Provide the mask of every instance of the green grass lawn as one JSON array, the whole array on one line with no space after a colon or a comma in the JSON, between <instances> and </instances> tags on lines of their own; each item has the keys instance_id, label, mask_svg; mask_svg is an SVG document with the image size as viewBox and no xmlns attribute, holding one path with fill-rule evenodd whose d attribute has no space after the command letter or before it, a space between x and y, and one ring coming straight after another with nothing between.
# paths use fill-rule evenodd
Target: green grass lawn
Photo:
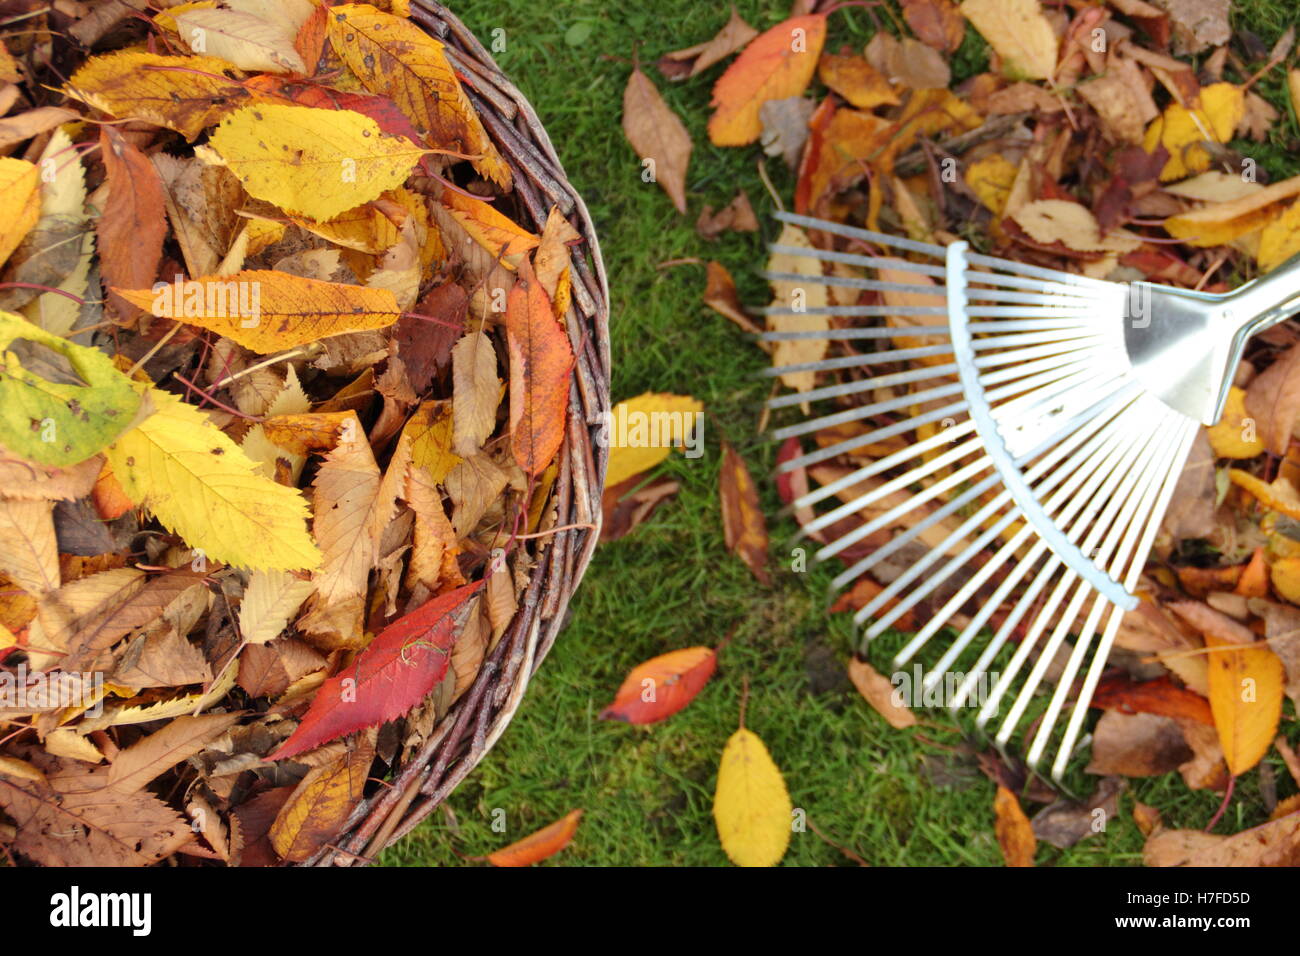
<instances>
[{"instance_id":1,"label":"green grass lawn","mask_svg":"<svg viewBox=\"0 0 1300 956\"><path fill-rule=\"evenodd\" d=\"M704 135L711 87L723 65L682 84L667 84L652 66L660 54L710 38L727 19L726 5L674 0L616 5L601 0L476 0L452 5L481 38L503 27L508 47L497 60L533 102L594 216L611 281L615 401L653 390L691 394L707 404L706 455L691 461L676 455L664 468L682 483L681 494L629 537L600 548L573 603L570 621L501 742L439 812L381 859L387 865L460 864L460 856L488 853L581 806L587 811L576 838L550 865L726 865L710 816L718 755L737 724L743 680L750 682L747 725L763 738L785 777L793 801L825 835L876 865L996 865L1002 862L992 829L993 788L970 756L951 750L963 740L942 712L914 731L893 731L865 705L843 676L854 635L848 616L825 614L827 572L792 573L785 539L795 528L790 521L772 522L774 588L765 590L724 547L717 489L720 438L738 447L758 479L769 515L779 508L770 480L774 449L755 430L768 382L756 377L766 358L737 328L702 305L703 267L656 268L661 261L686 257L720 260L731 270L747 303L766 303L766 284L755 277L775 229L703 242L692 228L703 204L724 205L741 185L765 222L772 205L755 171L759 149L718 149ZM658 186L641 182L639 161L620 131L622 93L633 57L638 57L693 135L688 217L679 217ZM686 646L717 643L735 629L715 679L687 709L661 725L639 728L596 719L629 669L648 657ZM1220 802L1217 793L1187 791L1178 775L1132 782L1107 830L1066 851L1040 845L1039 865L1123 865L1140 863L1143 840L1130 814L1134 797L1160 808L1168 825L1203 828ZM1279 71L1260 87L1285 113L1272 143L1244 146L1275 178L1296 173L1296 125L1286 105ZM1297 15L1287 0L1240 4L1236 21L1271 43ZM1215 832L1227 833L1264 820L1256 771L1239 781L1236 798ZM865 10L849 8L833 15L828 48L863 45L873 30ZM794 834L786 864L835 865L846 859L810 831ZM739 10L754 27L765 30L788 15L789 2L741 0ZM953 63L960 76L985 68L981 43L972 31ZM793 185L782 160L767 162L774 184L787 202ZM1076 768L1067 781L1076 792L1089 793L1096 781ZM506 833L490 828L496 808L505 812ZM1271 756L1279 781L1288 780L1275 753Z\"/></svg>"}]
</instances>

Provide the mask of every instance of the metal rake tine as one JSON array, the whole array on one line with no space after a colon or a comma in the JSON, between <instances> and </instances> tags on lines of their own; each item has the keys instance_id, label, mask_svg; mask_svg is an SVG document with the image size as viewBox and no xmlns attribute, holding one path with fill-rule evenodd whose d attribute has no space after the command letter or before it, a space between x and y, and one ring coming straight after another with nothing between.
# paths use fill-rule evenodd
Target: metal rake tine
<instances>
[{"instance_id":1,"label":"metal rake tine","mask_svg":"<svg viewBox=\"0 0 1300 956\"><path fill-rule=\"evenodd\" d=\"M1176 487L1182 469L1173 467L1185 459L1199 430L1199 423L1184 418L1180 423L1181 435L1167 461L1163 481L1149 514L1163 514ZM1123 608L1113 606L1107 626L1080 691L1079 701L1090 700L1100 677L1110 650L1125 612ZM1158 522L1147 520L1135 549L1125 582L1130 593L1136 587L1143 569L1144 562L1159 526ZM1086 715L1087 708L1076 704L1067 726L1058 756L1052 768L1052 776L1057 779L1062 775Z\"/></svg>"},{"instance_id":2,"label":"metal rake tine","mask_svg":"<svg viewBox=\"0 0 1300 956\"><path fill-rule=\"evenodd\" d=\"M880 442L912 430L918 426L949 418L954 418L965 413L969 407L967 402L961 401L916 416L906 421L879 428L867 433L849 438L813 452L807 453L778 466L777 473L782 474L825 461L852 450Z\"/></svg>"},{"instance_id":3,"label":"metal rake tine","mask_svg":"<svg viewBox=\"0 0 1300 956\"><path fill-rule=\"evenodd\" d=\"M904 515L954 487L972 479L978 474L992 467L992 459L982 457L947 476L911 498L887 510L880 515L821 548L816 554L819 562L831 557L865 537L890 525ZM899 490L894 482L888 482L874 493L874 499L883 496L881 489Z\"/></svg>"},{"instance_id":4,"label":"metal rake tine","mask_svg":"<svg viewBox=\"0 0 1300 956\"><path fill-rule=\"evenodd\" d=\"M1113 289L1120 284L1071 273L1065 273L1014 261L967 251L965 258L968 266L981 266L1004 273L1039 278L1044 280L1092 289L1100 293ZM971 281L981 281L997 273L979 272L968 269L966 275L982 277Z\"/></svg>"},{"instance_id":5,"label":"metal rake tine","mask_svg":"<svg viewBox=\"0 0 1300 956\"><path fill-rule=\"evenodd\" d=\"M903 249L943 259L947 253L945 247L881 233L778 210L774 215L777 220L808 229L813 229L884 246Z\"/></svg>"},{"instance_id":6,"label":"metal rake tine","mask_svg":"<svg viewBox=\"0 0 1300 956\"><path fill-rule=\"evenodd\" d=\"M868 268L881 268L925 274L942 280L946 278L946 269L941 265L918 263L903 259L888 257L866 256L853 253L789 246L774 243L768 245L768 250L773 253Z\"/></svg>"},{"instance_id":7,"label":"metal rake tine","mask_svg":"<svg viewBox=\"0 0 1300 956\"><path fill-rule=\"evenodd\" d=\"M951 346L943 345L864 353L856 355L826 359L814 362L798 363L764 369L761 373L766 377L774 377L797 372L838 370L894 362L909 361L913 359L944 356L951 353Z\"/></svg>"},{"instance_id":8,"label":"metal rake tine","mask_svg":"<svg viewBox=\"0 0 1300 956\"><path fill-rule=\"evenodd\" d=\"M767 342L823 339L833 341L894 338L900 335L899 330L891 328L868 327L866 328L852 328L817 330L768 331L761 334L760 339ZM946 327L935 327L932 331L928 326L926 334L946 334Z\"/></svg>"},{"instance_id":9,"label":"metal rake tine","mask_svg":"<svg viewBox=\"0 0 1300 956\"><path fill-rule=\"evenodd\" d=\"M781 429L773 436L779 440L831 428L857 420L961 393L962 389L960 383L953 383L931 389L865 405L807 420L799 424Z\"/></svg>"},{"instance_id":10,"label":"metal rake tine","mask_svg":"<svg viewBox=\"0 0 1300 956\"><path fill-rule=\"evenodd\" d=\"M1148 467L1140 471L1133 465L1129 465L1129 474L1136 477L1136 482L1127 482L1119 493L1123 497L1118 514L1108 527L1095 559L1099 564L1109 560L1111 576L1123 576L1128 569L1128 560L1136 543L1136 531L1142 523L1134 518L1144 517L1159 484L1156 471ZM1026 758L1031 765L1036 765L1053 733L1067 694L1073 684L1074 676L1089 648L1107 603L1102 596L1096 595L1082 630L1075 637L1075 644L1053 693ZM1181 437L1177 430L1156 429L1157 440L1150 464L1165 464L1169 455L1177 446ZM1123 529L1122 539L1114 533L1115 529Z\"/></svg>"},{"instance_id":11,"label":"metal rake tine","mask_svg":"<svg viewBox=\"0 0 1300 956\"><path fill-rule=\"evenodd\" d=\"M1077 450L1066 443L1052 453L1063 450L1072 459L1082 459L1082 464L1066 473L1050 455L1038 464L1044 475L1043 481L1036 484L1036 491L1044 500L1045 510L1063 524L1072 520L1075 513L1091 495L1090 484L1099 483L1104 474L1101 467L1123 438L1118 433L1103 428L1090 435L1071 435L1072 441L1087 438ZM1034 526L1027 524L965 583L899 653L899 658L906 660L919 650L949 617L969 599L987 579L991 576L1035 534ZM1000 605L1005 593L1001 587L975 617L970 627L936 666L941 674L974 635L974 629ZM1036 546L1037 554L1046 549L1046 543L1040 537ZM1016 569L1015 580L1027 570ZM1031 565L1036 559L1025 558Z\"/></svg>"},{"instance_id":12,"label":"metal rake tine","mask_svg":"<svg viewBox=\"0 0 1300 956\"><path fill-rule=\"evenodd\" d=\"M837 591L882 561L891 556L927 530L968 505L997 484L997 476L993 475L973 486L961 495L954 498L931 514L894 537L885 545L860 560L835 577L830 584L831 590ZM857 617L862 614L860 609L855 616L855 623L861 623Z\"/></svg>"},{"instance_id":13,"label":"metal rake tine","mask_svg":"<svg viewBox=\"0 0 1300 956\"><path fill-rule=\"evenodd\" d=\"M942 306L890 305L851 305L847 306L820 306L797 309L787 306L769 306L758 309L758 313L765 316L778 315L823 315L843 317L916 316L947 316L947 308ZM893 330L896 335L898 330Z\"/></svg>"},{"instance_id":14,"label":"metal rake tine","mask_svg":"<svg viewBox=\"0 0 1300 956\"><path fill-rule=\"evenodd\" d=\"M865 291L897 292L945 298L945 290L944 286L920 285L853 277L831 276L810 276L805 274L763 271L760 276L770 281L784 281L805 284L814 284Z\"/></svg>"},{"instance_id":15,"label":"metal rake tine","mask_svg":"<svg viewBox=\"0 0 1300 956\"><path fill-rule=\"evenodd\" d=\"M877 460L868 465L864 465L840 478L812 490L791 502L794 508L807 507L818 503L858 483L904 462L920 456L944 444L948 444L974 430L974 423L967 419L933 435L929 438Z\"/></svg>"},{"instance_id":16,"label":"metal rake tine","mask_svg":"<svg viewBox=\"0 0 1300 956\"><path fill-rule=\"evenodd\" d=\"M766 407L773 409L802 405L828 398L840 397L889 386L927 380L933 378L945 377L947 373L936 373L930 370L937 367L929 367L925 369L916 369L903 373L897 373L874 379L862 379L832 386L827 386L802 392L793 392L767 400ZM784 440L780 433L783 429L773 434L774 440ZM955 373L955 365L950 367Z\"/></svg>"},{"instance_id":17,"label":"metal rake tine","mask_svg":"<svg viewBox=\"0 0 1300 956\"><path fill-rule=\"evenodd\" d=\"M952 558L938 571L928 577L925 584L915 589L872 625L867 637L874 637L946 580L1014 521L1025 517L1018 507L1013 507L960 554ZM1056 444L1025 476L1032 483L1042 476L1059 479L1059 472L1052 472L1068 455L1084 457L1079 469L1084 472L1104 462L1107 449L1116 441L1091 422ZM858 612L855 620L860 624L891 600L932 562L932 557L946 552L1010 501L1010 492L1004 491L934 548L928 555L893 582ZM1059 499L1059 495L1046 504L1051 509Z\"/></svg>"},{"instance_id":18,"label":"metal rake tine","mask_svg":"<svg viewBox=\"0 0 1300 956\"><path fill-rule=\"evenodd\" d=\"M1080 548L1086 555L1094 552L1101 537L1110 530L1123 507L1123 498L1142 474L1135 466L1149 446L1139 442L1140 431L1129 418L1119 428L1128 427L1130 435L1123 455L1112 464L1102 484L1094 493L1074 524L1075 530L1087 526ZM1089 595L1095 593L1088 581L1080 579L1071 567L1062 577L1049 603L1055 606L1073 585L1074 591L1065 610L1040 653L996 736L1004 740L1009 738L1048 668L1052 664L1057 650ZM1030 633L1017 649L994 693L995 699L1008 689L1049 624L1051 616L1046 611L1041 614L1042 627L1035 621Z\"/></svg>"}]
</instances>

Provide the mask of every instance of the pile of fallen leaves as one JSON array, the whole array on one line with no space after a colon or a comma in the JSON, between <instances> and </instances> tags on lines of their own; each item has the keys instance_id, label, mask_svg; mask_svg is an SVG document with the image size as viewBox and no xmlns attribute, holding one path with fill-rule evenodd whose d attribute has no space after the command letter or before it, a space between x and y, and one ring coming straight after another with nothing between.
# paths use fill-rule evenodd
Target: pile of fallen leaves
<instances>
[{"instance_id":1,"label":"pile of fallen leaves","mask_svg":"<svg viewBox=\"0 0 1300 956\"><path fill-rule=\"evenodd\" d=\"M422 748L506 630L557 515L553 495L570 394L570 248L580 236L555 208L541 236L517 225L511 172L461 85L474 82L410 16L409 5L199 0L146 16L140 4L17 1L0 4L0 632L0 846L12 862L140 866L169 858L253 865L313 858L385 774Z\"/></svg>"},{"instance_id":2,"label":"pile of fallen leaves","mask_svg":"<svg viewBox=\"0 0 1300 956\"><path fill-rule=\"evenodd\" d=\"M1293 28L1270 48L1247 31L1232 31L1227 0L1116 0L1045 5L1037 0L912 0L867 7L877 29L863 50L831 48L826 35L840 5L799 0L789 18L760 34L735 13L714 39L661 57L657 68L667 82L685 81L738 53L714 84L708 135L714 146L761 146L768 156L783 158L794 178L793 211L935 243L966 239L980 252L1113 281L1147 280L1215 292L1227 291L1300 253L1300 177L1270 184L1267 169L1240 151L1242 140L1271 141L1293 155L1300 103ZM1189 788L1222 791L1224 801L1204 832L1163 828L1153 807L1135 806L1150 863L1283 863L1300 861L1300 794L1279 798L1300 783L1300 766L1286 738L1300 692L1300 334L1288 323L1259 336L1239 368L1223 422L1202 432L1177 491L1140 590L1141 607L1127 616L1093 706L1099 711L1088 772L1106 776L1091 800L1071 802L1003 756L957 748L998 784L996 833L1009 863L1032 866L1038 839L1065 847L1097 832L1096 812L1113 817L1123 779L1180 772ZM724 266L709 261L706 303L747 332L821 330L851 324L826 307L915 305L916 293L854 290L820 284L822 276L867 277L861 268L776 254L768 266L773 273L804 272L808 282L773 281L773 305L807 312L751 317ZM679 211L686 213L691 139L646 72L637 68L625 93L624 132ZM767 536L745 465L729 450L723 470L728 544L767 585ZM777 487L785 501L933 434L937 423L783 476ZM1256 773L1266 823L1231 837L1213 834L1243 774ZM632 479L607 493L606 520L638 521L676 488ZM889 679L854 659L849 677L894 727L913 727L917 717L896 702ZM854 354L861 342L806 339L773 343L772 365L783 366ZM702 237L759 228L744 190L720 213L705 206L695 225ZM974 30L989 45L989 69L953 85L949 60ZM779 244L874 254L861 243L785 224ZM822 449L899 420L884 414L815 433ZM927 344L920 317L886 315L897 348ZM778 385L797 393L844 380L839 372L782 374ZM881 582L864 577L834 608L855 611L881 592ZM904 386L840 400L840 407L910 394ZM844 558L850 564L894 536L887 527ZM904 631L926 623L924 602L898 621ZM1275 747L1292 780L1282 784L1266 754ZM790 461L808 451L792 437L777 458ZM848 522L859 524L898 502L895 498ZM1029 820L1019 801L1050 804ZM809 535L822 542L840 536L842 525ZM1271 102L1257 92L1263 83L1283 92ZM857 485L837 497L847 502L864 490Z\"/></svg>"}]
</instances>

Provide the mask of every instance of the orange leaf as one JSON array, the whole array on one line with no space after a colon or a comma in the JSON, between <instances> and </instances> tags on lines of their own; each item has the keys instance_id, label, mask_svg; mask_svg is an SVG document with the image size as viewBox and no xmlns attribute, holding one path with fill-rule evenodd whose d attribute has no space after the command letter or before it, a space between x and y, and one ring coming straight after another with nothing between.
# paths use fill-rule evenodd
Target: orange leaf
<instances>
[{"instance_id":1,"label":"orange leaf","mask_svg":"<svg viewBox=\"0 0 1300 956\"><path fill-rule=\"evenodd\" d=\"M634 724L647 724L663 720L683 709L702 689L716 669L717 657L713 648L698 646L675 651L655 657L635 667L621 685L612 704L601 712L600 718L618 720Z\"/></svg>"},{"instance_id":2,"label":"orange leaf","mask_svg":"<svg viewBox=\"0 0 1300 956\"><path fill-rule=\"evenodd\" d=\"M526 259L520 263L520 276L507 298L506 326L510 365L510 420L512 448L516 462L530 477L540 474L553 459L562 441L565 429L570 376L573 364L573 353L567 336L553 315L550 301Z\"/></svg>"},{"instance_id":3,"label":"orange leaf","mask_svg":"<svg viewBox=\"0 0 1300 956\"><path fill-rule=\"evenodd\" d=\"M1008 867L1033 867L1036 839L1030 823L1014 793L1001 784L997 791L994 804L995 818L995 833L1004 858Z\"/></svg>"},{"instance_id":4,"label":"orange leaf","mask_svg":"<svg viewBox=\"0 0 1300 956\"><path fill-rule=\"evenodd\" d=\"M855 656L850 659L848 667L848 676L863 698L895 729L903 729L918 724L916 716L906 705L897 703L895 699L895 689L890 679L879 673L864 660Z\"/></svg>"},{"instance_id":5,"label":"orange leaf","mask_svg":"<svg viewBox=\"0 0 1300 956\"><path fill-rule=\"evenodd\" d=\"M743 460L727 442L723 441L724 459L720 476L720 491L725 540L728 550L740 557L760 582L767 586L771 586L771 578L766 566L768 554L768 537L755 483Z\"/></svg>"},{"instance_id":6,"label":"orange leaf","mask_svg":"<svg viewBox=\"0 0 1300 956\"><path fill-rule=\"evenodd\" d=\"M554 823L510 845L487 856L488 861L497 867L523 867L550 857L564 848L571 840L575 833L583 813L583 809L576 809Z\"/></svg>"},{"instance_id":7,"label":"orange leaf","mask_svg":"<svg viewBox=\"0 0 1300 956\"><path fill-rule=\"evenodd\" d=\"M742 146L756 141L763 132L759 112L763 102L797 96L806 88L816 68L826 34L826 14L811 14L793 17L771 28L753 40L718 80L713 90L712 105L715 111L708 124L709 139L717 146Z\"/></svg>"},{"instance_id":8,"label":"orange leaf","mask_svg":"<svg viewBox=\"0 0 1300 956\"><path fill-rule=\"evenodd\" d=\"M322 281L270 270L248 270L229 275L215 275L161 286L157 292L147 287L126 288L114 287L112 291L156 316L172 318L211 330L263 355L327 337L394 325L402 312L393 293L386 289Z\"/></svg>"},{"instance_id":9,"label":"orange leaf","mask_svg":"<svg viewBox=\"0 0 1300 956\"><path fill-rule=\"evenodd\" d=\"M499 258L504 266L513 270L523 255L540 244L540 237L525 230L487 202L473 198L447 189L439 200L468 234L495 258Z\"/></svg>"},{"instance_id":10,"label":"orange leaf","mask_svg":"<svg viewBox=\"0 0 1300 956\"><path fill-rule=\"evenodd\" d=\"M1292 518L1300 518L1300 494L1287 479L1280 477L1270 484L1248 472L1238 469L1230 469L1228 475L1232 483L1241 487L1268 509L1280 512Z\"/></svg>"},{"instance_id":11,"label":"orange leaf","mask_svg":"<svg viewBox=\"0 0 1300 956\"><path fill-rule=\"evenodd\" d=\"M1243 571L1235 589L1236 594L1247 597L1264 598L1269 597L1269 568L1265 558L1265 550L1264 546L1259 546L1255 550L1250 560Z\"/></svg>"},{"instance_id":12,"label":"orange leaf","mask_svg":"<svg viewBox=\"0 0 1300 956\"><path fill-rule=\"evenodd\" d=\"M110 464L105 460L97 477L91 493L92 500L101 519L108 521L116 520L133 507L133 504L114 475Z\"/></svg>"}]
</instances>

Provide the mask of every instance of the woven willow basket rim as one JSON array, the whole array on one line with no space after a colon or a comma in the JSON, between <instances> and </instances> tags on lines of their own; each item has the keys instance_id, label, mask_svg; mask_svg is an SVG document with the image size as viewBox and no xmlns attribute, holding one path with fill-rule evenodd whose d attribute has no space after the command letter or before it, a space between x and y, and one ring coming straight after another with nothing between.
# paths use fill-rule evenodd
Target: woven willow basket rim
<instances>
[{"instance_id":1,"label":"woven willow basket rim","mask_svg":"<svg viewBox=\"0 0 1300 956\"><path fill-rule=\"evenodd\" d=\"M529 102L497 66L490 53L447 7L433 0L412 0L410 18L443 44L489 134L511 169L523 214L539 234L552 207L556 205L583 237L585 250L571 254L573 297L565 322L576 359L570 393L568 425L553 493L557 508L556 527L580 526L539 539L531 579L515 616L502 638L484 659L474 683L447 712L418 752L398 767L385 786L361 800L332 842L301 865L344 866L370 863L379 852L409 833L461 783L501 736L519 706L531 678L553 644L565 620L569 602L600 538L601 498L609 449L595 439L610 409L610 373L608 283L593 223L583 199L568 181L550 139Z\"/></svg>"}]
</instances>

